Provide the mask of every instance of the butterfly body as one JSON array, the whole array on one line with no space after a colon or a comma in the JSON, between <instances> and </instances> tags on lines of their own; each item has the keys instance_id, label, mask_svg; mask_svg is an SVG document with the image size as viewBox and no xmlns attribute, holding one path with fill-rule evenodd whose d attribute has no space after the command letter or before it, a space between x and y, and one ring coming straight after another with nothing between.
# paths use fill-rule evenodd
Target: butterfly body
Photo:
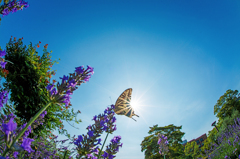
<instances>
[{"instance_id":1,"label":"butterfly body","mask_svg":"<svg viewBox=\"0 0 240 159\"><path fill-rule=\"evenodd\" d=\"M119 115L124 115L131 118L136 121L136 120L132 118L132 116L136 116L139 117L139 116L135 114L133 108L131 106L130 101L131 103L132 88L128 88L130 89L127 89L120 95L115 104L115 107L114 112Z\"/></svg>"}]
</instances>

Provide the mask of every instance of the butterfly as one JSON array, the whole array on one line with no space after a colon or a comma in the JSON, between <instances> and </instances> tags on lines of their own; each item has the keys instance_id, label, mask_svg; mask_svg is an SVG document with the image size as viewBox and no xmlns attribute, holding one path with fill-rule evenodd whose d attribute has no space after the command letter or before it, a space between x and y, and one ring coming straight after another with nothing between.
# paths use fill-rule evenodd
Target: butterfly
<instances>
[{"instance_id":1,"label":"butterfly","mask_svg":"<svg viewBox=\"0 0 240 159\"><path fill-rule=\"evenodd\" d=\"M135 114L133 108L131 106L130 101L131 103L132 88L128 88L130 89L127 89L120 95L115 104L115 107L114 112L119 115L124 115L128 117L134 119L132 120L137 121L131 116L135 116L139 117L139 116Z\"/></svg>"}]
</instances>

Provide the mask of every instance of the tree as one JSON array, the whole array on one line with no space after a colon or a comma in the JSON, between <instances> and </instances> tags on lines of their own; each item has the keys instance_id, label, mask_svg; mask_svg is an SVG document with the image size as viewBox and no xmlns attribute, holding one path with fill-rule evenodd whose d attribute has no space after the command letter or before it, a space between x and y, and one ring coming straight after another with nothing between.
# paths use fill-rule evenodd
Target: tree
<instances>
[{"instance_id":1,"label":"tree","mask_svg":"<svg viewBox=\"0 0 240 159\"><path fill-rule=\"evenodd\" d=\"M218 132L217 132L216 128L214 128L210 131L208 131L207 139L203 142L204 144L201 148L201 149L200 153L202 157L206 157L214 151L210 149L213 147L213 144L218 144L216 145L220 144L217 142L217 136ZM204 152L206 151L207 153Z\"/></svg>"},{"instance_id":2,"label":"tree","mask_svg":"<svg viewBox=\"0 0 240 159\"><path fill-rule=\"evenodd\" d=\"M237 122L237 118L240 118L240 114L238 110L234 109L233 109L231 114L233 115L224 118L222 122L221 127L219 129L219 134L218 132L216 137L218 137L216 138L221 137L222 133L223 135L228 129L229 131L229 126L231 125L235 125L235 121L238 125L239 123Z\"/></svg>"},{"instance_id":3,"label":"tree","mask_svg":"<svg viewBox=\"0 0 240 159\"><path fill-rule=\"evenodd\" d=\"M186 156L187 156L194 158L198 158L196 157L200 155L200 152L199 147L196 142L197 141L191 141L193 142L188 142L185 146L184 152Z\"/></svg>"},{"instance_id":4,"label":"tree","mask_svg":"<svg viewBox=\"0 0 240 159\"><path fill-rule=\"evenodd\" d=\"M51 66L57 61L51 62L49 55L51 54L47 50L47 45L43 46L45 47L42 57L38 56L38 52L36 52L36 47L33 47L31 43L28 47L23 45L22 39L16 40L11 38L9 42L6 47L6 52L5 59L12 62L13 64L7 62L6 69L10 72L6 77L6 82L2 85L7 89L11 91L10 102L13 102L16 110L15 115L21 119L21 124L28 122L39 110L49 102L49 96L48 92L46 88L51 78L51 76L55 74L55 71L49 71ZM74 113L72 108L72 115L64 105L62 109L56 105L52 105L47 108L47 113L45 117L45 122L41 125L34 129L34 132L29 134L30 138L32 138L37 135L38 136L49 136L49 131L54 130L57 128L60 134L66 133L68 138L70 138L70 134L68 134L66 129L63 129L63 126L61 120L71 121L75 116L75 122L78 123L82 120L77 121L76 116L79 112ZM36 45L39 47L40 42Z\"/></svg>"},{"instance_id":5,"label":"tree","mask_svg":"<svg viewBox=\"0 0 240 159\"><path fill-rule=\"evenodd\" d=\"M158 133L162 134L165 136L167 136L169 144L169 151L166 156L166 158L178 158L182 155L184 154L183 149L183 145L179 144L182 142L182 139L181 139L184 135L186 133L184 133L179 130L183 127L182 126L178 127L172 124L164 127L158 127L158 125L154 125L153 127L150 127L148 134L153 134L144 138L144 139L141 144L141 151L145 153L145 159L160 159L164 157L159 154L159 145L157 144L158 140Z\"/></svg>"},{"instance_id":6,"label":"tree","mask_svg":"<svg viewBox=\"0 0 240 159\"><path fill-rule=\"evenodd\" d=\"M233 91L233 90L230 89L226 91L226 93L219 98L217 102L214 106L214 115L217 114L216 117L220 118L217 124L217 128L218 126L220 128L225 117L231 117L232 113L234 110L238 110L240 113L240 92L238 95L238 90Z\"/></svg>"}]
</instances>

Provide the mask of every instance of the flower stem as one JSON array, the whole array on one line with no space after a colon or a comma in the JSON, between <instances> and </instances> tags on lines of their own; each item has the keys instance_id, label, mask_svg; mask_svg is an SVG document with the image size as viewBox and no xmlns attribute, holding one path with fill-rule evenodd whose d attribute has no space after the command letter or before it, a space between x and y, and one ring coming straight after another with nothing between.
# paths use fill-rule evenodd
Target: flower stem
<instances>
[{"instance_id":1,"label":"flower stem","mask_svg":"<svg viewBox=\"0 0 240 159\"><path fill-rule=\"evenodd\" d=\"M3 152L2 156L5 157L7 153L7 152L11 150L11 148L16 141L18 141L18 140L24 133L28 128L40 115L46 108L47 110L47 107L53 102L50 102L40 110L38 112L27 124L25 127L25 129L24 127L13 141L9 148L8 148Z\"/></svg>"},{"instance_id":2,"label":"flower stem","mask_svg":"<svg viewBox=\"0 0 240 159\"><path fill-rule=\"evenodd\" d=\"M104 146L109 133L107 133L107 135L105 139L102 147L99 153L98 158L99 159L100 156L103 148Z\"/></svg>"}]
</instances>

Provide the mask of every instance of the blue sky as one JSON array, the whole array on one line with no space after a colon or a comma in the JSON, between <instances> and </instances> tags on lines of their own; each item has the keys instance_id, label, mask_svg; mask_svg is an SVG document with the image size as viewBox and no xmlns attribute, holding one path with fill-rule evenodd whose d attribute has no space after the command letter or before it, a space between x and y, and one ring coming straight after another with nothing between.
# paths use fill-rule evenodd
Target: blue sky
<instances>
[{"instance_id":1,"label":"blue sky","mask_svg":"<svg viewBox=\"0 0 240 159\"><path fill-rule=\"evenodd\" d=\"M107 144L114 136L121 135L123 146L117 154L116 159L144 159L144 154L141 150L141 142L148 134L149 128L157 124L162 127L172 124L182 127L181 131L186 133L183 139L191 140L211 130L211 123L217 119L213 112L213 108L220 96L224 94L228 89L239 90L240 86L239 44L240 30L240 1L236 0L229 1L221 0L180 0L149 0L73 0L69 1L55 0L45 0L37 1L29 1L29 8L2 18L0 29L0 46L4 49L11 36L19 38L24 37L23 42L26 46L31 42L35 44L41 41L41 47L37 50L42 56L43 45L48 44L48 51L52 50L52 60L60 59L59 64L55 64L52 68L58 71L53 78L62 81L58 78L73 72L75 68L82 65L94 67L94 74L89 82L82 85L73 93L71 102L75 111L79 110L83 112L77 117L84 122L75 125L79 130L70 126L67 122L63 122L65 127L71 135L87 134L86 126L93 124L92 117L101 113L109 105L114 104L120 94L127 88L133 88L132 100L138 101L138 107L134 110L140 117L135 117L137 122L124 116L117 115L117 131L108 137ZM62 141L66 136L59 136ZM57 130L53 133L58 135ZM101 137L104 139L106 134Z\"/></svg>"}]
</instances>

